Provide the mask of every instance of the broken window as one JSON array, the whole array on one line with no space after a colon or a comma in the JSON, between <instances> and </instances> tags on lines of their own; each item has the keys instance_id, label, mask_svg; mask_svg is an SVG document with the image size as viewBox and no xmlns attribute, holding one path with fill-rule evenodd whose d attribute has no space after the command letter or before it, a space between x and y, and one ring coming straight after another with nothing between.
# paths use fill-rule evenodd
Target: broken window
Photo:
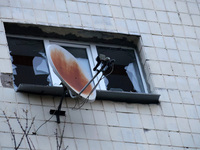
<instances>
[{"instance_id":1,"label":"broken window","mask_svg":"<svg viewBox=\"0 0 200 150\"><path fill-rule=\"evenodd\" d=\"M42 40L24 39L23 38L7 37L12 63L13 67L13 71L14 83L15 87L16 87L20 86L18 85L24 83L28 84L49 85L49 81L48 78L49 74L49 70L47 66L47 63L45 53L44 45Z\"/></svg>"},{"instance_id":2,"label":"broken window","mask_svg":"<svg viewBox=\"0 0 200 150\"><path fill-rule=\"evenodd\" d=\"M102 90L133 92L147 93L147 89L135 50L131 48L122 47L116 46L102 45L86 43L82 43L67 41L54 41L47 39L35 39L24 37L8 36L8 43L12 60L13 68L14 83L17 88L21 83L30 84L44 85L51 86L59 86L61 82L58 77L54 74L50 65L48 65L46 58L45 50L49 44L56 44L62 47L70 52L76 58L78 62L85 74L91 78L97 73L92 70L96 64L96 58L99 54L103 54L112 59L115 59L115 63L113 72L108 76L105 77L100 83L97 89ZM100 78L100 74L94 81L96 84Z\"/></svg>"},{"instance_id":3,"label":"broken window","mask_svg":"<svg viewBox=\"0 0 200 150\"><path fill-rule=\"evenodd\" d=\"M108 77L104 78L104 80L106 87L107 90L119 91L138 92L145 92L141 77L141 75L138 67L138 63L133 49L132 50L123 48L110 47L106 47L98 46L97 47L98 54L104 54L109 57L113 59L115 59L115 64L113 72Z\"/></svg>"}]
</instances>

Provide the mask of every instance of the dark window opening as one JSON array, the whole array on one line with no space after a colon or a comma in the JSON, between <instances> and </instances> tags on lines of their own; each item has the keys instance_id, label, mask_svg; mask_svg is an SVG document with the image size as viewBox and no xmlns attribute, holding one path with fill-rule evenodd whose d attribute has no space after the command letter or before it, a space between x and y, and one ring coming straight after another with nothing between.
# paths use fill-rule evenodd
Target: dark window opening
<instances>
[{"instance_id":1,"label":"dark window opening","mask_svg":"<svg viewBox=\"0 0 200 150\"><path fill-rule=\"evenodd\" d=\"M105 78L105 83L107 86L107 90L121 91L134 92L144 92L144 89L140 73L137 62L135 54L133 50L119 48L115 48L98 46L97 47L98 54L104 54L109 57L113 59L115 59L115 66L113 71L112 74Z\"/></svg>"},{"instance_id":2,"label":"dark window opening","mask_svg":"<svg viewBox=\"0 0 200 150\"><path fill-rule=\"evenodd\" d=\"M23 39L19 38L7 37L10 53L12 61L13 67L14 84L18 87L19 85L23 83L30 84L45 85L49 85L48 79L49 73L48 67L46 67L47 65L43 41L41 40Z\"/></svg>"}]
</instances>

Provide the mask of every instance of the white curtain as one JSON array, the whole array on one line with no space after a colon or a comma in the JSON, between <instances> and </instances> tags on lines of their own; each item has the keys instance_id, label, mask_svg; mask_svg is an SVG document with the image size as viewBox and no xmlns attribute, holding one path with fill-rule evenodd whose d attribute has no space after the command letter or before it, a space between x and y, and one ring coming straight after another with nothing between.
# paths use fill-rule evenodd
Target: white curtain
<instances>
[{"instance_id":1,"label":"white curtain","mask_svg":"<svg viewBox=\"0 0 200 150\"><path fill-rule=\"evenodd\" d=\"M140 86L136 72L136 68L135 68L133 63L130 63L129 65L125 67L126 72L134 87L137 92L142 92Z\"/></svg>"},{"instance_id":2,"label":"white curtain","mask_svg":"<svg viewBox=\"0 0 200 150\"><path fill-rule=\"evenodd\" d=\"M34 57L33 62L33 67L35 75L38 75L49 74L49 72L47 64L46 59L42 57L36 57L38 56Z\"/></svg>"}]
</instances>

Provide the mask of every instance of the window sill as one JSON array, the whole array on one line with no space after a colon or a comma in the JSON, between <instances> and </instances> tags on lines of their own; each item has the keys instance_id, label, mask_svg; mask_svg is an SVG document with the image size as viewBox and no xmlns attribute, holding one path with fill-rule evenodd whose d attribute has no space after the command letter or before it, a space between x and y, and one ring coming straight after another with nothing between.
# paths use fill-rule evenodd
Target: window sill
<instances>
[{"instance_id":1,"label":"window sill","mask_svg":"<svg viewBox=\"0 0 200 150\"><path fill-rule=\"evenodd\" d=\"M107 100L117 102L137 103L146 104L155 104L159 103L159 99L160 95L156 94L137 93L124 92L112 91L107 91L97 90L97 95L96 100ZM17 87L17 92L24 92L37 94L50 95L57 96L61 96L63 92L63 88L61 87L46 86L29 84L20 84L18 88ZM69 96L69 94L66 95Z\"/></svg>"}]
</instances>

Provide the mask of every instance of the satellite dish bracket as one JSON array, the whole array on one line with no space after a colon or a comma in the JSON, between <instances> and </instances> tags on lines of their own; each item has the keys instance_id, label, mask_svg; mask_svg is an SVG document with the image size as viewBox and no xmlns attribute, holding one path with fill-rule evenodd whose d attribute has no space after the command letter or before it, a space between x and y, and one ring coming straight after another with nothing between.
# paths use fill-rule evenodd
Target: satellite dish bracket
<instances>
[{"instance_id":1,"label":"satellite dish bracket","mask_svg":"<svg viewBox=\"0 0 200 150\"><path fill-rule=\"evenodd\" d=\"M111 67L112 69L115 61L114 59L110 60L110 58L105 56L106 55L100 54L99 53L99 57L98 55L96 59L97 63L96 65L93 69L93 71L97 71L97 72L94 76L82 89L79 93L78 95L79 97L82 93L89 85L98 75L101 71L103 74L103 75L107 74L107 72L111 70ZM88 94L88 98L90 95L95 89L99 83L100 82L98 82L91 91L89 95ZM100 64L102 64L101 68L99 70L97 69Z\"/></svg>"},{"instance_id":2,"label":"satellite dish bracket","mask_svg":"<svg viewBox=\"0 0 200 150\"><path fill-rule=\"evenodd\" d=\"M56 115L57 123L60 123L60 116L65 116L65 111L61 111L62 104L63 100L65 97L67 91L68 91L66 87L61 83L63 87L63 92L62 96L60 100L60 102L58 106L57 110L53 110L53 109L50 110L50 114L55 115Z\"/></svg>"},{"instance_id":3,"label":"satellite dish bracket","mask_svg":"<svg viewBox=\"0 0 200 150\"><path fill-rule=\"evenodd\" d=\"M73 95L71 90L66 88L68 88L68 86L66 86L62 83L61 83L63 87L63 93L58 106L57 110L50 110L50 114L55 115L56 115L57 123L60 123L60 116L65 116L65 111L61 111L62 103L64 98L65 98L67 90L69 94L72 98L81 98L81 95L83 92L90 84L98 75L101 71L102 73L102 77L98 80L97 84L93 87L91 91L88 95L86 99L87 100L88 100L90 96L96 88L97 86L100 82L103 76L107 76L111 74L114 68L114 64L115 60L113 58L112 60L108 57L102 54L99 54L96 59L97 63L95 67L92 69L95 71L97 71L93 78L85 85L77 95ZM101 65L100 69L97 68Z\"/></svg>"},{"instance_id":4,"label":"satellite dish bracket","mask_svg":"<svg viewBox=\"0 0 200 150\"><path fill-rule=\"evenodd\" d=\"M97 76L100 72L99 70L92 79L85 85L79 93L78 95L79 97L82 93L89 85ZM93 91L96 87L96 86L91 90Z\"/></svg>"}]
</instances>

